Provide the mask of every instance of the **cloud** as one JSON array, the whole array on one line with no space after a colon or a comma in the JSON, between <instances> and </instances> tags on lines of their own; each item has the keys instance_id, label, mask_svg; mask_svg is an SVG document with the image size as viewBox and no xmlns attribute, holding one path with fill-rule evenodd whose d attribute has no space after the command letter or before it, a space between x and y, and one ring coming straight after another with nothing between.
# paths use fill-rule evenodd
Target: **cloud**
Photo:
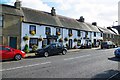
<instances>
[{"instance_id":1,"label":"cloud","mask_svg":"<svg viewBox=\"0 0 120 80\"><path fill-rule=\"evenodd\" d=\"M118 1L120 0L69 0L66 2L63 0L53 0L55 2L60 4L58 6L57 9L65 13L62 14L61 12L62 16L63 15L74 18L80 18L78 17L83 16L85 17L85 21L89 22L91 23L95 21L97 22L99 26L110 26L114 23L112 22L118 20Z\"/></svg>"},{"instance_id":2,"label":"cloud","mask_svg":"<svg viewBox=\"0 0 120 80\"><path fill-rule=\"evenodd\" d=\"M46 4L45 4L40 0L20 0L22 3L22 7L26 7L34 9L39 10L50 12L51 8L52 7L50 7ZM16 0L10 0L10 3L7 3L13 5Z\"/></svg>"},{"instance_id":3,"label":"cloud","mask_svg":"<svg viewBox=\"0 0 120 80\"><path fill-rule=\"evenodd\" d=\"M50 12L51 8L52 7L54 6L56 10L57 14L58 14L69 17L77 19L81 16L84 16L86 22L90 22L91 23L96 21L97 22L99 26L109 26L113 24L113 20L114 21L118 20L118 1L120 0L21 0L22 2L22 6L27 7L34 9ZM8 4L12 4L16 1L14 0L9 0L12 2Z\"/></svg>"}]
</instances>

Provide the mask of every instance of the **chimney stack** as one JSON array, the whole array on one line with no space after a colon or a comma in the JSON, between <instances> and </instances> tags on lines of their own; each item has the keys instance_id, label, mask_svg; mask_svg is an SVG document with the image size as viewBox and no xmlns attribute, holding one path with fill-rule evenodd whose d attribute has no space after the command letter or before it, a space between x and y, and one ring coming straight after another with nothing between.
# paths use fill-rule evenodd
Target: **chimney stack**
<instances>
[{"instance_id":1,"label":"chimney stack","mask_svg":"<svg viewBox=\"0 0 120 80\"><path fill-rule=\"evenodd\" d=\"M84 22L85 20L82 15L78 21L80 22Z\"/></svg>"},{"instance_id":2,"label":"chimney stack","mask_svg":"<svg viewBox=\"0 0 120 80\"><path fill-rule=\"evenodd\" d=\"M92 25L97 26L97 22L92 22Z\"/></svg>"},{"instance_id":3,"label":"chimney stack","mask_svg":"<svg viewBox=\"0 0 120 80\"><path fill-rule=\"evenodd\" d=\"M18 9L22 8L21 7L21 1L17 0L16 1L14 4L14 6Z\"/></svg>"},{"instance_id":4,"label":"chimney stack","mask_svg":"<svg viewBox=\"0 0 120 80\"><path fill-rule=\"evenodd\" d=\"M53 6L51 10L51 15L54 16L56 16L56 12Z\"/></svg>"}]
</instances>

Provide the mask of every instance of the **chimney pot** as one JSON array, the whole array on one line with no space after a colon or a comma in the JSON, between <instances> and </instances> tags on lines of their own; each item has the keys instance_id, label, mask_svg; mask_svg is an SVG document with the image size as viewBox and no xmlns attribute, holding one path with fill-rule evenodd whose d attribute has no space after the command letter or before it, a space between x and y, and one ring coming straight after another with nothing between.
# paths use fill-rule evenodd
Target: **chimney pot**
<instances>
[{"instance_id":1,"label":"chimney pot","mask_svg":"<svg viewBox=\"0 0 120 80\"><path fill-rule=\"evenodd\" d=\"M86 21L85 20L82 15L78 21L82 22Z\"/></svg>"},{"instance_id":2,"label":"chimney pot","mask_svg":"<svg viewBox=\"0 0 120 80\"><path fill-rule=\"evenodd\" d=\"M21 1L17 0L16 1L14 4L14 6L18 9L22 8L21 7Z\"/></svg>"},{"instance_id":3,"label":"chimney pot","mask_svg":"<svg viewBox=\"0 0 120 80\"><path fill-rule=\"evenodd\" d=\"M52 7L51 11L51 15L54 16L56 16L56 12L54 7Z\"/></svg>"},{"instance_id":4,"label":"chimney pot","mask_svg":"<svg viewBox=\"0 0 120 80\"><path fill-rule=\"evenodd\" d=\"M92 22L92 25L97 26L97 22Z\"/></svg>"}]
</instances>

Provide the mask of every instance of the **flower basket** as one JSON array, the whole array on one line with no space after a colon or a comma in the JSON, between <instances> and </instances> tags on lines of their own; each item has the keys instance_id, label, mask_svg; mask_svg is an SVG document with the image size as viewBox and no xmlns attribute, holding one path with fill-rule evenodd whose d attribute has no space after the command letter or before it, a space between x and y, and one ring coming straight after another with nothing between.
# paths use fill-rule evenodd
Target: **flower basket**
<instances>
[{"instance_id":1,"label":"flower basket","mask_svg":"<svg viewBox=\"0 0 120 80\"><path fill-rule=\"evenodd\" d=\"M31 35L35 35L35 31L33 30L31 31L30 32Z\"/></svg>"},{"instance_id":2,"label":"flower basket","mask_svg":"<svg viewBox=\"0 0 120 80\"><path fill-rule=\"evenodd\" d=\"M69 36L70 37L74 35L70 33Z\"/></svg>"},{"instance_id":3,"label":"flower basket","mask_svg":"<svg viewBox=\"0 0 120 80\"><path fill-rule=\"evenodd\" d=\"M24 41L29 40L29 37L27 35L23 37L23 39Z\"/></svg>"},{"instance_id":4,"label":"flower basket","mask_svg":"<svg viewBox=\"0 0 120 80\"><path fill-rule=\"evenodd\" d=\"M62 34L59 32L57 32L57 35L60 36Z\"/></svg>"},{"instance_id":5,"label":"flower basket","mask_svg":"<svg viewBox=\"0 0 120 80\"><path fill-rule=\"evenodd\" d=\"M77 42L77 38L74 38L74 42Z\"/></svg>"},{"instance_id":6,"label":"flower basket","mask_svg":"<svg viewBox=\"0 0 120 80\"><path fill-rule=\"evenodd\" d=\"M41 41L45 40L41 37L37 39L39 40L37 41Z\"/></svg>"},{"instance_id":7,"label":"flower basket","mask_svg":"<svg viewBox=\"0 0 120 80\"><path fill-rule=\"evenodd\" d=\"M68 41L68 38L66 37L63 39L66 41Z\"/></svg>"},{"instance_id":8,"label":"flower basket","mask_svg":"<svg viewBox=\"0 0 120 80\"><path fill-rule=\"evenodd\" d=\"M61 38L60 37L59 42L63 42L63 39Z\"/></svg>"},{"instance_id":9,"label":"flower basket","mask_svg":"<svg viewBox=\"0 0 120 80\"><path fill-rule=\"evenodd\" d=\"M48 32L46 32L46 35L50 35L50 33Z\"/></svg>"}]
</instances>

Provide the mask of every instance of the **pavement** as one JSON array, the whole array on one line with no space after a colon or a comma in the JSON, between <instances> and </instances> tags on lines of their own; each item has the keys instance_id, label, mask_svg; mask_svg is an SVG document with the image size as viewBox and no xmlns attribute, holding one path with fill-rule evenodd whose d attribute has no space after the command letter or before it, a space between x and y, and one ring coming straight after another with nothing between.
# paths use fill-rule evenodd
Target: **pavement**
<instances>
[{"instance_id":1,"label":"pavement","mask_svg":"<svg viewBox=\"0 0 120 80\"><path fill-rule=\"evenodd\" d=\"M67 53L73 52L77 52L81 50L91 50L89 49L70 49L66 51L68 52ZM27 57L35 56L35 53L27 53L26 56ZM98 48L90 48L94 50L96 49L100 49L100 47L96 47Z\"/></svg>"},{"instance_id":2,"label":"pavement","mask_svg":"<svg viewBox=\"0 0 120 80\"><path fill-rule=\"evenodd\" d=\"M68 53L71 52L76 52L82 50L80 49L71 49L67 51ZM35 53L27 53L26 56L27 57L35 56Z\"/></svg>"}]
</instances>

